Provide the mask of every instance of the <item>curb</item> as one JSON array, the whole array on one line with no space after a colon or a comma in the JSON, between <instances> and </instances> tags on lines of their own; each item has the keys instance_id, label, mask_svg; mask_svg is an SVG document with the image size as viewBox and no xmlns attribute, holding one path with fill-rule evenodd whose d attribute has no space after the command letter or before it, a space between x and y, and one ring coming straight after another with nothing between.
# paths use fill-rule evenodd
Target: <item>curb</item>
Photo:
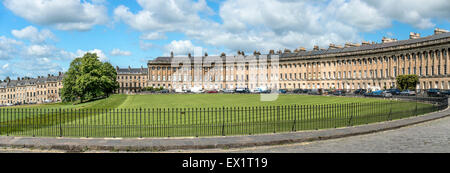
<instances>
[{"instance_id":1,"label":"curb","mask_svg":"<svg viewBox=\"0 0 450 173\"><path fill-rule=\"evenodd\" d=\"M246 136L237 136L190 138L144 138L140 139L134 138L118 138L114 139L102 138L52 138L20 137L14 137L0 136L0 147L23 148L29 148L47 150L63 150L69 152L83 152L88 150L127 151L157 151L176 150L199 149L230 148L237 148L286 144L308 142L322 140L333 139L379 132L396 129L430 121L450 116L450 109L448 109L419 116L390 121L357 126L332 129L327 129L312 131L306 131L285 133L269 134Z\"/></svg>"}]
</instances>

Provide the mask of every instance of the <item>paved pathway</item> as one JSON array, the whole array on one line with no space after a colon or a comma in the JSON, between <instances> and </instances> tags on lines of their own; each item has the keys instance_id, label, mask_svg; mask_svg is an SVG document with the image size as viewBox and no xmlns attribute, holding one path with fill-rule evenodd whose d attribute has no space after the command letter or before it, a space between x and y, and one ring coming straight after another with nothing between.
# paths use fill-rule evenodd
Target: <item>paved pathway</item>
<instances>
[{"instance_id":1,"label":"paved pathway","mask_svg":"<svg viewBox=\"0 0 450 173\"><path fill-rule=\"evenodd\" d=\"M383 153L399 152L406 153L415 152L419 153L426 152L441 152L450 153L450 117L445 118L403 128L371 134L328 140L305 143L284 145L259 147L239 149L219 150L201 150L177 151L173 150L168 152L238 152L251 153L256 152L261 153L292 153L327 152L325 153L334 152L332 153L349 152L364 153L368 152Z\"/></svg>"}]
</instances>

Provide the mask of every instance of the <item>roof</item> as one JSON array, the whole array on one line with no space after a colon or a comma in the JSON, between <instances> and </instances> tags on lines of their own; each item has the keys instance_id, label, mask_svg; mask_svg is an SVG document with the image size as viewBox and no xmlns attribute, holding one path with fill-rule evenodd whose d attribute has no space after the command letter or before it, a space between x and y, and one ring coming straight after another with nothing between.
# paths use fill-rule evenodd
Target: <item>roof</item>
<instances>
[{"instance_id":1,"label":"roof","mask_svg":"<svg viewBox=\"0 0 450 173\"><path fill-rule=\"evenodd\" d=\"M329 49L323 49L307 51L303 51L295 53L283 53L278 55L280 59L284 58L301 57L310 56L323 55L341 53L346 53L378 49L408 45L424 42L443 39L446 38L450 38L450 31L445 33L437 34L425 37L415 39L401 40L393 42L385 43L379 43L375 44L363 45L356 47L349 47ZM168 63L172 61L172 57L159 57L154 60L150 60L149 63Z\"/></svg>"},{"instance_id":2,"label":"roof","mask_svg":"<svg viewBox=\"0 0 450 173\"><path fill-rule=\"evenodd\" d=\"M148 68L117 68L116 70L118 74L148 74Z\"/></svg>"},{"instance_id":3,"label":"roof","mask_svg":"<svg viewBox=\"0 0 450 173\"><path fill-rule=\"evenodd\" d=\"M21 86L27 86L31 85L42 84L48 82L60 82L63 80L64 76L65 75L60 75L58 76L53 76L38 78L33 78L21 80L11 80L8 82L3 82L5 81L0 82L0 88L4 88L9 87L9 88Z\"/></svg>"}]
</instances>

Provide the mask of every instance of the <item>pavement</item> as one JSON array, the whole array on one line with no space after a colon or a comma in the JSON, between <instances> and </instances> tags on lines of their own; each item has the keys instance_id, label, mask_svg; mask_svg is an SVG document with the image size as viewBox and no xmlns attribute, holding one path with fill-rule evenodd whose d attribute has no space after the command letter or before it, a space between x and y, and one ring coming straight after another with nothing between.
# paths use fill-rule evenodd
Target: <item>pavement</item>
<instances>
[{"instance_id":1,"label":"pavement","mask_svg":"<svg viewBox=\"0 0 450 173\"><path fill-rule=\"evenodd\" d=\"M0 136L0 152L121 152L241 152L353 152L450 152L450 118L444 118L450 115L450 109L415 117L373 124L342 128L311 131L244 136L237 136L190 138L97 138L66 138L14 137Z\"/></svg>"}]
</instances>

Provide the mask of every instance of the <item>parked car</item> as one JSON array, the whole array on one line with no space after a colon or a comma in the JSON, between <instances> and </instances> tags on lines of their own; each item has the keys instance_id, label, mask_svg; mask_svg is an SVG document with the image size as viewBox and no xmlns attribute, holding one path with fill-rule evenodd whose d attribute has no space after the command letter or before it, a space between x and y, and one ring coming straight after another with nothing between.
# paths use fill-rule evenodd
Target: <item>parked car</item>
<instances>
[{"instance_id":1,"label":"parked car","mask_svg":"<svg viewBox=\"0 0 450 173\"><path fill-rule=\"evenodd\" d=\"M218 91L216 90L211 90L207 91L207 93L218 93Z\"/></svg>"},{"instance_id":2,"label":"parked car","mask_svg":"<svg viewBox=\"0 0 450 173\"><path fill-rule=\"evenodd\" d=\"M441 90L441 95L448 95L446 96L450 95L450 90L443 90L442 92Z\"/></svg>"},{"instance_id":3,"label":"parked car","mask_svg":"<svg viewBox=\"0 0 450 173\"><path fill-rule=\"evenodd\" d=\"M308 94L311 95L321 95L322 94L322 90L318 89L313 89L309 91Z\"/></svg>"},{"instance_id":4,"label":"parked car","mask_svg":"<svg viewBox=\"0 0 450 173\"><path fill-rule=\"evenodd\" d=\"M237 93L250 93L250 90L247 88L238 88L234 91Z\"/></svg>"},{"instance_id":5,"label":"parked car","mask_svg":"<svg viewBox=\"0 0 450 173\"><path fill-rule=\"evenodd\" d=\"M441 96L440 90L438 89L428 89L426 92L427 96L432 97L437 97Z\"/></svg>"},{"instance_id":6,"label":"parked car","mask_svg":"<svg viewBox=\"0 0 450 173\"><path fill-rule=\"evenodd\" d=\"M354 94L359 95L363 95L368 91L365 89L358 89L354 91Z\"/></svg>"},{"instance_id":7,"label":"parked car","mask_svg":"<svg viewBox=\"0 0 450 173\"><path fill-rule=\"evenodd\" d=\"M261 90L260 93L265 93L266 94L271 93L271 90L269 89L264 89L266 90Z\"/></svg>"},{"instance_id":8,"label":"parked car","mask_svg":"<svg viewBox=\"0 0 450 173\"><path fill-rule=\"evenodd\" d=\"M338 89L333 91L333 95L338 96L345 96L346 91L345 93L345 91L341 89Z\"/></svg>"},{"instance_id":9,"label":"parked car","mask_svg":"<svg viewBox=\"0 0 450 173\"><path fill-rule=\"evenodd\" d=\"M405 96L411 96L416 95L416 92L414 91L409 90L405 90L401 92L400 95Z\"/></svg>"},{"instance_id":10,"label":"parked car","mask_svg":"<svg viewBox=\"0 0 450 173\"><path fill-rule=\"evenodd\" d=\"M295 89L294 88L293 93L300 94L298 93L303 93L303 90L301 89Z\"/></svg>"},{"instance_id":11,"label":"parked car","mask_svg":"<svg viewBox=\"0 0 450 173\"><path fill-rule=\"evenodd\" d=\"M235 93L235 90L230 89L226 89L222 92L227 93Z\"/></svg>"},{"instance_id":12,"label":"parked car","mask_svg":"<svg viewBox=\"0 0 450 173\"><path fill-rule=\"evenodd\" d=\"M396 89L388 89L387 91L391 93L393 95L400 95L401 91L400 90L395 88Z\"/></svg>"},{"instance_id":13,"label":"parked car","mask_svg":"<svg viewBox=\"0 0 450 173\"><path fill-rule=\"evenodd\" d=\"M283 89L279 89L278 92L283 94L287 93L287 90Z\"/></svg>"},{"instance_id":14,"label":"parked car","mask_svg":"<svg viewBox=\"0 0 450 173\"><path fill-rule=\"evenodd\" d=\"M160 91L158 92L160 93L169 93L169 90L165 89L164 89Z\"/></svg>"}]
</instances>

